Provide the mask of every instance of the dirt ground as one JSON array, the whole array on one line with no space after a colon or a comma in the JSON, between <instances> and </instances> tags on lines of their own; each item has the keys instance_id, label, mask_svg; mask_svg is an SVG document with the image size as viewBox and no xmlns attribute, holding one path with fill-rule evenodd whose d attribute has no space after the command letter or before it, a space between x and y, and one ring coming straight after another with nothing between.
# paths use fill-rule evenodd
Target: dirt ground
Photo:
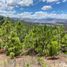
<instances>
[{"instance_id":1,"label":"dirt ground","mask_svg":"<svg viewBox=\"0 0 67 67\"><path fill-rule=\"evenodd\" d=\"M22 56L14 59L12 59L13 60L9 59L9 57L7 57L5 54L0 54L0 67L67 67L67 55L64 55L63 54L58 56L58 59L54 59L53 61L52 59L48 59L48 58L42 57L42 59L43 61L40 60L40 61L39 61L37 56L29 56L27 55L27 56ZM44 65L44 63L47 65ZM41 61L41 62L40 62Z\"/></svg>"},{"instance_id":2,"label":"dirt ground","mask_svg":"<svg viewBox=\"0 0 67 67\"><path fill-rule=\"evenodd\" d=\"M47 65L50 67L67 67L67 55L61 54L63 55L60 55L59 54L58 59L51 60L49 59L47 60L46 58Z\"/></svg>"}]
</instances>

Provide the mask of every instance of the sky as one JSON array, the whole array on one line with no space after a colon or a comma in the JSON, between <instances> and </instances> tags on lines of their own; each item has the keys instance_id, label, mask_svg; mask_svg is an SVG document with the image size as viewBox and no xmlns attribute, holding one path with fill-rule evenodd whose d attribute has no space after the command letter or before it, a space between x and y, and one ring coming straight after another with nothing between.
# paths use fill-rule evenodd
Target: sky
<instances>
[{"instance_id":1,"label":"sky","mask_svg":"<svg viewBox=\"0 0 67 67\"><path fill-rule=\"evenodd\" d=\"M45 19L50 18L63 19L67 19L67 0L0 0L0 15L10 17L16 18L20 18L25 19L23 18L37 19Z\"/></svg>"}]
</instances>

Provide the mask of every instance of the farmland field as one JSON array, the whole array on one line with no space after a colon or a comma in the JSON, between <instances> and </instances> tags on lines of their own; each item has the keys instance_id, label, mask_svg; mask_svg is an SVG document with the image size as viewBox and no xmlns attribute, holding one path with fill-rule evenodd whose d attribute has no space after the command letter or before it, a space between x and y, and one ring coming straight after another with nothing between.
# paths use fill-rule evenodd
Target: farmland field
<instances>
[{"instance_id":1,"label":"farmland field","mask_svg":"<svg viewBox=\"0 0 67 67\"><path fill-rule=\"evenodd\" d=\"M13 20L9 18L1 18L2 21L0 23L0 67L67 67L67 37L66 26L62 24L34 24L28 23L23 21Z\"/></svg>"}]
</instances>

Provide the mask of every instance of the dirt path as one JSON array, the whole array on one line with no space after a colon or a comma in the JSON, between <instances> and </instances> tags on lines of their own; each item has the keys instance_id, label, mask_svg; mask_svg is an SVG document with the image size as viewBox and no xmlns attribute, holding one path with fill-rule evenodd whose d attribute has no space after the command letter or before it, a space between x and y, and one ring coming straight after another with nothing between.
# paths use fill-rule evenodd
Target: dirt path
<instances>
[{"instance_id":1,"label":"dirt path","mask_svg":"<svg viewBox=\"0 0 67 67\"><path fill-rule=\"evenodd\" d=\"M53 60L47 60L47 59L44 61L48 63L46 64L50 67L67 67L67 55L61 55L60 54L59 59Z\"/></svg>"},{"instance_id":2,"label":"dirt path","mask_svg":"<svg viewBox=\"0 0 67 67\"><path fill-rule=\"evenodd\" d=\"M0 54L0 67L44 67L42 66L41 66L37 60L37 57L33 56L23 56L19 58L13 59L14 60L8 59L10 58L3 54ZM59 59L55 60L49 60L43 57L43 59L45 62L43 63L46 63L48 67L67 67L67 55L65 56L66 55L61 55L60 54Z\"/></svg>"},{"instance_id":3,"label":"dirt path","mask_svg":"<svg viewBox=\"0 0 67 67\"><path fill-rule=\"evenodd\" d=\"M12 60L7 57L7 56L3 54L1 55L0 56L0 67L40 67L42 66L38 65L37 58L32 56L23 56L19 58L16 58Z\"/></svg>"}]
</instances>

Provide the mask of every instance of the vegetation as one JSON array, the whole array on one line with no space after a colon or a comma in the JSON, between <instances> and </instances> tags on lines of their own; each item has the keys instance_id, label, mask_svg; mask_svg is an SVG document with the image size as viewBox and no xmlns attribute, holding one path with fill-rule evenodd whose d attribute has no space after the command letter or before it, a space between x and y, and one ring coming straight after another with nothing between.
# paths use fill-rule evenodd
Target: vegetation
<instances>
[{"instance_id":1,"label":"vegetation","mask_svg":"<svg viewBox=\"0 0 67 67\"><path fill-rule=\"evenodd\" d=\"M20 21L15 21L8 18L1 18L2 22L0 22L1 23L0 26L0 50L3 49L3 50L6 54L7 55L8 55L12 58L16 56L18 56L29 52L30 50L32 54L33 52L37 54L38 55L54 56L58 55L62 50L63 52L63 47L66 52L67 50L66 51L67 45L67 33L65 33L64 28L64 26L62 25L56 25L58 24L54 25L40 24L35 24L27 23Z\"/></svg>"},{"instance_id":2,"label":"vegetation","mask_svg":"<svg viewBox=\"0 0 67 67\"><path fill-rule=\"evenodd\" d=\"M48 67L44 60L44 58L40 57L38 57L37 60L39 65L41 65L41 67Z\"/></svg>"}]
</instances>

